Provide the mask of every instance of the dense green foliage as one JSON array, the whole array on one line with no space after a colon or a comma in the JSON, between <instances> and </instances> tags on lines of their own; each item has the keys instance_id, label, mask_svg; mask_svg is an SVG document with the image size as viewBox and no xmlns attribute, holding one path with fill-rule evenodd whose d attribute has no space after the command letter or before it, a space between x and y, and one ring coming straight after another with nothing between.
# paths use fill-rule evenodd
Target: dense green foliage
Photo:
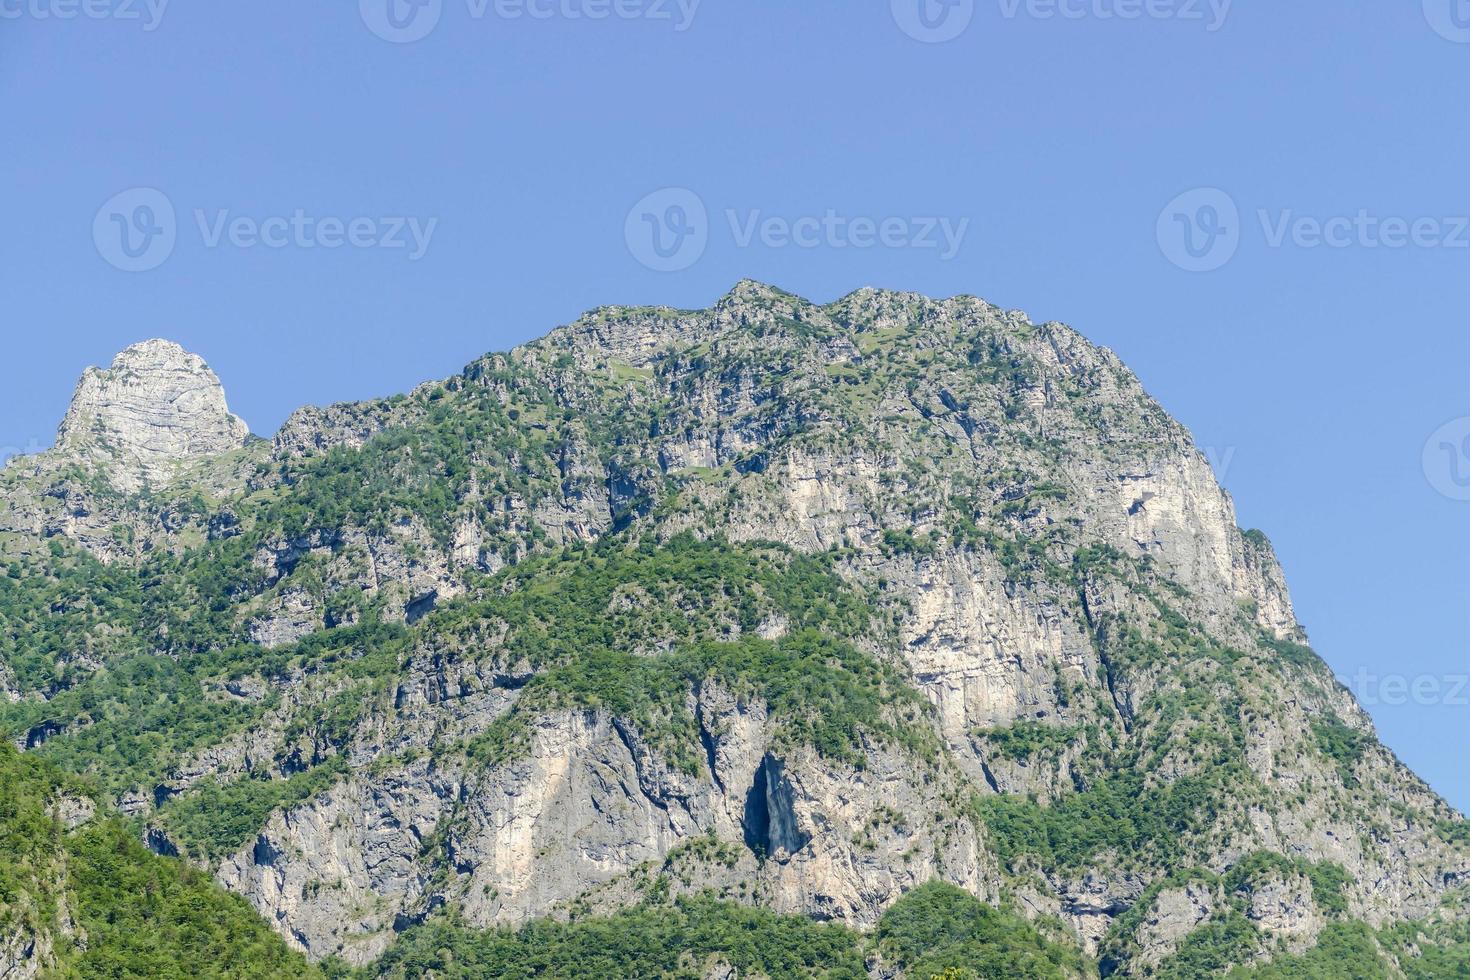
<instances>
[{"instance_id":1,"label":"dense green foliage","mask_svg":"<svg viewBox=\"0 0 1470 980\"><path fill-rule=\"evenodd\" d=\"M287 808L328 788L347 770L342 756L337 756L325 763L282 780L247 776L222 785L208 778L187 794L169 802L162 811L173 841L184 851L214 861L233 853L254 836L276 808Z\"/></svg>"},{"instance_id":2,"label":"dense green foliage","mask_svg":"<svg viewBox=\"0 0 1470 980\"><path fill-rule=\"evenodd\" d=\"M633 548L614 538L595 547L527 561L487 584L481 599L451 606L430 618L429 630L442 636L486 622L507 625L502 658L542 668L524 689L512 713L486 737L468 747L474 757L493 763L518 749L527 718L561 707L599 709L634 723L642 736L684 770L696 773L703 764L697 725L687 703L689 691L705 681L716 680L738 695L763 700L783 739L859 765L864 761L857 748L863 735L899 743L917 752L933 754L935 741L923 724L922 701L893 667L858 648L852 640L879 626L861 595L832 572L824 558L791 554L784 549L702 541L683 534L660 546L647 541ZM759 634L771 625L784 635L766 640Z\"/></svg>"},{"instance_id":3,"label":"dense green foliage","mask_svg":"<svg viewBox=\"0 0 1470 980\"><path fill-rule=\"evenodd\" d=\"M87 949L76 958L74 969L79 977L197 978L202 977L307 977L314 973L298 954L292 953L243 898L223 891L207 875L175 859L158 858L145 850L131 831L116 821L108 820L78 832L67 842L77 921L87 936Z\"/></svg>"},{"instance_id":4,"label":"dense green foliage","mask_svg":"<svg viewBox=\"0 0 1470 980\"><path fill-rule=\"evenodd\" d=\"M199 978L312 977L316 972L269 929L244 899L224 892L206 875L178 861L149 854L129 828L116 818L101 817L68 833L55 814L62 796L84 801L86 789L35 757L21 755L8 745L0 744L0 907L0 931L49 937L54 953L53 970L58 977L93 978ZM84 947L71 943L78 929L85 938Z\"/></svg>"},{"instance_id":5,"label":"dense green foliage","mask_svg":"<svg viewBox=\"0 0 1470 980\"><path fill-rule=\"evenodd\" d=\"M779 980L819 976L831 980L862 980L866 977L858 937L840 926L816 924L802 917L783 916L764 910L697 898L666 906L637 907L612 916L567 923L540 921L518 930L474 931L444 921L409 930L378 964L360 973L365 977L416 978L430 973L447 978L578 980L585 977L628 978L671 978L699 980L706 962L719 957L746 975L758 972Z\"/></svg>"},{"instance_id":6,"label":"dense green foliage","mask_svg":"<svg viewBox=\"0 0 1470 980\"><path fill-rule=\"evenodd\" d=\"M1007 727L979 730L974 734L986 740L989 747L1001 757L1015 761L1021 761L1036 758L1055 758L1077 739L1080 729L1076 726L1056 726L1028 720L1024 720Z\"/></svg>"},{"instance_id":7,"label":"dense green foliage","mask_svg":"<svg viewBox=\"0 0 1470 980\"><path fill-rule=\"evenodd\" d=\"M1157 973L1160 980L1201 980L1222 975L1233 965L1249 959L1260 943L1260 932L1245 916L1234 908L1197 927L1179 943L1177 951L1163 963Z\"/></svg>"},{"instance_id":8,"label":"dense green foliage","mask_svg":"<svg viewBox=\"0 0 1470 980\"><path fill-rule=\"evenodd\" d=\"M1359 785L1355 770L1371 740L1369 736L1348 726L1334 715L1313 721L1312 729L1318 750L1335 763L1344 784L1351 788Z\"/></svg>"},{"instance_id":9,"label":"dense green foliage","mask_svg":"<svg viewBox=\"0 0 1470 980\"><path fill-rule=\"evenodd\" d=\"M1213 774L1185 777L1171 783L1152 784L1145 772L1130 770L1103 777L1084 791L1066 795L1048 807L1025 797L1002 795L984 797L977 805L999 856L1012 867L1029 861L1046 870L1073 870L1084 866L1106 850L1124 858L1146 856L1164 865L1178 861L1188 835L1209 825L1214 813L1217 784Z\"/></svg>"},{"instance_id":10,"label":"dense green foliage","mask_svg":"<svg viewBox=\"0 0 1470 980\"><path fill-rule=\"evenodd\" d=\"M1324 930L1316 946L1300 955L1278 955L1269 963L1252 966L1240 966L1228 971L1229 980L1387 980L1394 975L1380 953L1372 929L1361 923L1336 923ZM1445 978L1464 975L1453 973L1416 974L1409 971L1409 977L1432 976Z\"/></svg>"},{"instance_id":11,"label":"dense green foliage","mask_svg":"<svg viewBox=\"0 0 1470 980\"><path fill-rule=\"evenodd\" d=\"M394 980L425 976L514 980L598 977L610 980L699 980L710 963L722 962L742 976L766 976L774 980L866 980L865 958L874 954L903 969L910 978L927 978L955 968L968 980L1044 980L1084 975L1088 965L1074 947L1046 937L1024 919L988 906L959 889L936 883L909 892L885 914L872 938L836 925L700 897L628 909L607 918L589 918L566 923L539 921L518 930L473 931L446 919L410 929L380 962L355 974L359 977Z\"/></svg>"},{"instance_id":12,"label":"dense green foliage","mask_svg":"<svg viewBox=\"0 0 1470 980\"><path fill-rule=\"evenodd\" d=\"M1034 980L1081 975L1089 966L1071 942L1045 937L1035 925L1012 914L995 909L952 885L934 882L908 893L885 914L874 936L884 956L902 967L908 976L926 978L954 970L964 977Z\"/></svg>"}]
</instances>

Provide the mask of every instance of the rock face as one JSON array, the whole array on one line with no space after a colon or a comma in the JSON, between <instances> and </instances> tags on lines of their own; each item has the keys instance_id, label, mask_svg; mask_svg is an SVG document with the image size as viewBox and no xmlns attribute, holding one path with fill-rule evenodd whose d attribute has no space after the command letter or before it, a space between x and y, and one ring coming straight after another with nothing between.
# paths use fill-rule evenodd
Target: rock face
<instances>
[{"instance_id":1,"label":"rock face","mask_svg":"<svg viewBox=\"0 0 1470 980\"><path fill-rule=\"evenodd\" d=\"M151 340L132 346L118 354L108 369L89 368L80 379L70 407L58 433L58 448L101 468L115 488L124 493L170 484L178 474L181 465L241 447L249 434L247 424L229 412L220 380L201 358L166 340Z\"/></svg>"},{"instance_id":2,"label":"rock face","mask_svg":"<svg viewBox=\"0 0 1470 980\"><path fill-rule=\"evenodd\" d=\"M148 822L150 846L198 859L310 956L370 961L405 927L450 909L477 927L639 901L655 880L672 893L704 890L866 928L905 891L936 877L1066 923L1078 944L1120 974L1147 975L1222 916L1252 938L1245 960L1309 946L1335 916L1380 923L1436 915L1470 879L1469 825L1377 743L1367 716L1308 647L1270 543L1242 528L1202 453L1115 356L1065 327L964 297L942 300L866 288L822 307L749 281L705 311L608 308L403 397L296 412L269 446L250 444L203 515L131 511L147 546L102 538L85 489L16 473L0 498L0 517L25 540L60 533L100 557L135 560L155 546L230 572L178 583L177 603L213 611L210 630L155 609L137 618L166 659L175 643L232 651L229 673L191 678L205 693L188 718L197 740L116 778L119 803ZM58 450L101 464L119 488L175 479L179 462L238 449L246 436L202 362L155 342L84 378ZM727 558L769 549L821 563L835 584L799 607L773 607L779 574L728 582L672 544L687 538ZM269 786L281 802L245 836L200 845L179 813L202 785L237 785L253 800ZM805 629L834 629L855 653L780 673L773 648L728 666L717 644L783 641ZM490 611L505 597L585 596L608 582L609 554L665 555L665 576L638 567L594 605ZM105 662L115 624L75 630L91 671ZM48 742L109 721L46 715ZM640 672L694 647L714 659L667 674ZM0 698L51 698L9 674L0 660ZM872 665L846 680L816 674L837 661ZM560 576L586 563L605 572L573 587Z\"/></svg>"},{"instance_id":3,"label":"rock face","mask_svg":"<svg viewBox=\"0 0 1470 980\"><path fill-rule=\"evenodd\" d=\"M877 753L863 771L832 764L807 751L785 760L765 751L769 731L761 707L741 707L723 691L706 690L704 722L715 767L698 778L673 770L623 722L601 713L553 715L537 723L527 758L484 772L455 763L439 769L420 761L375 775L363 772L298 808L275 815L260 834L219 866L219 881L246 896L295 943L312 956L339 955L354 962L369 962L391 943L394 925L421 919L448 902L479 925L523 923L581 899L606 910L641 897L635 871L668 868L691 893L714 887L739 891L772 908L870 927L893 898L933 878L946 878L988 897L998 892L994 871L985 867L974 828L939 824L924 816L949 810L943 797L956 787L926 781L902 753ZM719 849L718 860L702 852L701 842Z\"/></svg>"}]
</instances>

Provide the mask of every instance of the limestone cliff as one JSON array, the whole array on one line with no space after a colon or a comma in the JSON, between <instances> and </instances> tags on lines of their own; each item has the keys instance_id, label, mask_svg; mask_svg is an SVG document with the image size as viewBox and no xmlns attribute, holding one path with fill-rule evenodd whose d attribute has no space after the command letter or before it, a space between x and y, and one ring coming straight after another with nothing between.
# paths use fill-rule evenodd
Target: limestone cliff
<instances>
[{"instance_id":1,"label":"limestone cliff","mask_svg":"<svg viewBox=\"0 0 1470 980\"><path fill-rule=\"evenodd\" d=\"M69 457L84 459L102 469L113 486L125 493L170 483L188 463L242 447L249 432L244 422L229 412L220 380L201 358L166 340L149 340L121 351L107 369L89 368L80 378L68 412L59 429L57 444Z\"/></svg>"},{"instance_id":2,"label":"limestone cliff","mask_svg":"<svg viewBox=\"0 0 1470 980\"><path fill-rule=\"evenodd\" d=\"M42 684L24 643L11 644L12 730L38 750L82 759L101 735L136 740L137 754L107 778L120 806L149 824L152 846L200 861L308 954L371 961L407 926L447 912L476 927L621 906L657 893L703 891L866 928L903 893L934 877L1067 924L1076 943L1114 972L1148 976L1214 923L1230 922L1238 963L1309 948L1330 924L1443 917L1470 878L1466 823L1375 740L1369 719L1310 649L1265 535L1243 530L1201 452L1115 356L1068 329L965 297L940 300L867 288L826 306L746 281L706 311L609 307L404 397L297 412L269 446L249 444L212 380L154 345L84 382L57 449L100 464L119 491L179 478L178 459L210 458L206 506L169 527L166 503L115 503L141 530L131 546L55 519L18 520L37 485L23 467L4 491L17 540L68 540L80 568L94 555L167 583L169 603L77 621L55 658L81 665ZM216 720L157 748L123 716L101 711L107 664L132 624L179 667L180 717ZM155 365L146 405L121 398L137 357ZM60 475L49 490L95 508L96 491ZM206 818L218 806L249 815L223 828ZM141 540L178 564L151 566Z\"/></svg>"}]
</instances>

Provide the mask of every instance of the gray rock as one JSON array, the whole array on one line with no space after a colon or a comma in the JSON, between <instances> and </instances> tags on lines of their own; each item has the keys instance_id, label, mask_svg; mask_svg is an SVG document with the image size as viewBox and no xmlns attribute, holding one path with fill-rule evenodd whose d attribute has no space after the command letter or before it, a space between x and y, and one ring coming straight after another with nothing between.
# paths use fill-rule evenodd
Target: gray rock
<instances>
[{"instance_id":1,"label":"gray rock","mask_svg":"<svg viewBox=\"0 0 1470 980\"><path fill-rule=\"evenodd\" d=\"M243 447L249 432L245 423L228 411L221 382L201 358L168 341L151 340L127 348L116 357L109 369L88 368L79 381L70 407L58 433L58 447L74 457L83 457L103 470L114 487L126 494L146 487L167 485L177 477L183 464Z\"/></svg>"}]
</instances>

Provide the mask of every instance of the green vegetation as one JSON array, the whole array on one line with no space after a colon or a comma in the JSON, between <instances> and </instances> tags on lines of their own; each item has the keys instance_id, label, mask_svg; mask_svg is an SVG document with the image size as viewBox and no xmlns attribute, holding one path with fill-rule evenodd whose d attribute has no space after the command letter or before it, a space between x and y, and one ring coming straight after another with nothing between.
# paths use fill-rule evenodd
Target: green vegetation
<instances>
[{"instance_id":1,"label":"green vegetation","mask_svg":"<svg viewBox=\"0 0 1470 980\"><path fill-rule=\"evenodd\" d=\"M1182 940L1175 952L1160 965L1156 976L1172 980L1217 977L1271 949L1266 935L1247 918L1252 892L1269 881L1305 877L1311 884L1314 904L1333 921L1322 935L1322 947L1299 958L1278 956L1271 967L1241 968L1230 976L1257 977L1253 969L1280 971L1260 973L1260 977L1313 977L1329 975L1306 972L1331 963L1332 959L1366 937L1371 949L1372 932L1359 924L1345 922L1347 873L1337 864L1312 862L1265 851L1252 853L1222 876L1198 868L1177 872L1146 890L1136 903L1115 920L1102 945L1102 962L1114 965L1126 961L1137 952L1137 934L1163 890L1195 886L1215 895L1216 913ZM1376 963L1376 951L1368 960ZM1365 977L1382 975L1370 972Z\"/></svg>"},{"instance_id":2,"label":"green vegetation","mask_svg":"<svg viewBox=\"0 0 1470 980\"><path fill-rule=\"evenodd\" d=\"M1361 923L1337 923L1328 926L1321 935L1316 946L1299 956L1277 954L1270 963L1251 966L1238 966L1227 973L1229 980L1388 980L1394 975L1379 951L1372 929ZM1463 975L1450 972L1427 974L1408 972L1409 977L1434 977L1445 978Z\"/></svg>"},{"instance_id":3,"label":"green vegetation","mask_svg":"<svg viewBox=\"0 0 1470 980\"><path fill-rule=\"evenodd\" d=\"M955 886L934 882L909 892L884 915L874 936L884 957L905 969L907 976L928 978L956 970L959 977L1029 980L1081 976L1090 966L1073 943L1044 935L1035 924L987 905Z\"/></svg>"},{"instance_id":4,"label":"green vegetation","mask_svg":"<svg viewBox=\"0 0 1470 980\"><path fill-rule=\"evenodd\" d=\"M339 755L322 764L284 780L244 776L221 786L214 779L206 779L187 794L170 801L160 810L173 840L185 852L214 862L236 851L256 833L276 808L288 808L330 787L346 770L345 760Z\"/></svg>"},{"instance_id":5,"label":"green vegetation","mask_svg":"<svg viewBox=\"0 0 1470 980\"><path fill-rule=\"evenodd\" d=\"M504 740L519 733L514 722L561 707L604 710L616 718L631 721L642 737L684 771L696 775L703 765L697 722L686 701L689 690L710 679L721 682L742 697L764 700L778 727L778 739L786 744L809 744L825 755L862 767L865 761L861 739L864 734L933 756L934 740L918 725L922 708L897 676L851 646L809 629L770 642L753 636L728 643L703 641L657 657L643 657L610 649L590 649L571 662L551 668L528 683L510 717L488 742L475 745L471 753L497 762L510 747ZM898 721L888 720L898 711Z\"/></svg>"},{"instance_id":6,"label":"green vegetation","mask_svg":"<svg viewBox=\"0 0 1470 980\"><path fill-rule=\"evenodd\" d=\"M1161 980L1194 980L1220 976L1234 965L1250 958L1260 944L1260 932L1239 910L1231 909L1199 926L1181 941L1175 954L1162 963L1156 975Z\"/></svg>"},{"instance_id":7,"label":"green vegetation","mask_svg":"<svg viewBox=\"0 0 1470 980\"><path fill-rule=\"evenodd\" d=\"M59 799L86 800L85 788L43 762L0 743L0 919L0 929L7 935L49 936L54 950L53 973L56 977L183 980L190 978L295 978L316 976L316 971L286 946L241 898L224 892L206 875L174 859L160 858L148 852L120 819L103 817L68 832L54 815ZM72 944L74 935L85 936L85 944Z\"/></svg>"},{"instance_id":8,"label":"green vegetation","mask_svg":"<svg viewBox=\"0 0 1470 980\"><path fill-rule=\"evenodd\" d=\"M307 663L319 672L334 672L352 686L334 705L323 705L316 715L300 718L297 725L319 727L325 742L342 745L367 694L395 672L410 635L402 626L370 622L314 634L297 644L268 651L246 643L177 657L152 652L124 655L47 701L30 700L0 705L0 729L18 736L53 721L61 730L34 751L70 771L92 775L104 789L116 794L138 786L150 787L166 779L180 759L254 723L278 703L274 692L257 702L220 697L212 691L225 681L252 672L268 677L282 676ZM331 707L352 709L347 717L331 715Z\"/></svg>"},{"instance_id":9,"label":"green vegetation","mask_svg":"<svg viewBox=\"0 0 1470 980\"><path fill-rule=\"evenodd\" d=\"M1314 863L1299 857L1291 858L1273 852L1259 851L1250 855L1230 870L1224 881L1227 893L1235 893L1252 889L1263 880L1274 878L1287 879L1296 876L1304 877L1311 883L1315 905L1328 917L1339 918L1347 916L1348 906L1345 890L1351 879L1340 865L1329 862Z\"/></svg>"},{"instance_id":10,"label":"green vegetation","mask_svg":"<svg viewBox=\"0 0 1470 980\"><path fill-rule=\"evenodd\" d=\"M518 930L475 931L447 920L409 929L378 963L356 974L362 979L409 980L431 974L448 980L478 978L577 980L588 977L700 980L706 963L720 958L745 976L758 973L780 980L814 977L829 980L865 980L859 937L840 926L816 924L802 917L782 916L763 910L694 897L666 906L635 907L612 916L565 923L542 920Z\"/></svg>"},{"instance_id":11,"label":"green vegetation","mask_svg":"<svg viewBox=\"0 0 1470 980\"><path fill-rule=\"evenodd\" d=\"M1381 947L1394 957L1408 980L1437 980L1470 976L1470 923L1465 920L1465 894L1454 895L1446 910L1453 917L1442 921L1402 923L1382 930L1378 936Z\"/></svg>"},{"instance_id":12,"label":"green vegetation","mask_svg":"<svg viewBox=\"0 0 1470 980\"><path fill-rule=\"evenodd\" d=\"M1359 784L1356 774L1357 766L1371 742L1371 737L1348 726L1333 714L1327 717L1312 720L1312 730L1318 751L1336 765L1344 785L1355 789Z\"/></svg>"},{"instance_id":13,"label":"green vegetation","mask_svg":"<svg viewBox=\"0 0 1470 980\"><path fill-rule=\"evenodd\" d=\"M566 923L540 921L517 930L474 931L448 918L413 928L376 964L348 976L402 980L431 974L443 978L578 980L582 977L699 980L712 963L723 963L742 976L764 976L776 980L867 980L866 957L874 954L904 969L910 978L927 978L945 973L968 980L1048 980L1083 976L1089 966L1073 945L1047 937L1020 917L996 910L955 887L934 883L908 893L886 913L871 939L840 926L699 897L628 909L606 918L587 918Z\"/></svg>"},{"instance_id":14,"label":"green vegetation","mask_svg":"<svg viewBox=\"0 0 1470 980\"><path fill-rule=\"evenodd\" d=\"M1208 773L1154 785L1143 771L1127 770L1101 778L1084 791L1066 795L1048 807L1023 796L1000 795L984 797L977 802L978 813L989 830L990 841L1000 858L1014 870L1030 863L1048 871L1074 871L1082 868L1106 852L1113 852L1119 861L1147 861L1160 866L1179 865L1190 836L1209 827L1217 816L1225 774Z\"/></svg>"},{"instance_id":15,"label":"green vegetation","mask_svg":"<svg viewBox=\"0 0 1470 980\"><path fill-rule=\"evenodd\" d=\"M113 819L77 832L68 842L70 880L76 900L77 922L87 936L87 949L75 958L72 969L78 977L191 979L203 977L310 977L316 973L297 953L292 953L244 899L221 890L207 875L174 859L161 858L148 853L126 827Z\"/></svg>"},{"instance_id":16,"label":"green vegetation","mask_svg":"<svg viewBox=\"0 0 1470 980\"><path fill-rule=\"evenodd\" d=\"M1470 924L1451 921L1405 922L1376 932L1362 922L1339 922L1328 925L1313 948L1299 955L1275 954L1270 963L1237 967L1228 973L1229 980L1420 980L1446 980L1470 976Z\"/></svg>"},{"instance_id":17,"label":"green vegetation","mask_svg":"<svg viewBox=\"0 0 1470 980\"><path fill-rule=\"evenodd\" d=\"M1008 727L976 730L975 735L986 740L987 745L999 756L1012 761L1023 761L1035 758L1055 759L1079 737L1081 726L1056 726L1030 720L1022 720Z\"/></svg>"},{"instance_id":18,"label":"green vegetation","mask_svg":"<svg viewBox=\"0 0 1470 980\"><path fill-rule=\"evenodd\" d=\"M450 607L430 618L429 630L444 637L489 621L508 625L501 658L512 664L523 659L542 670L527 684L510 715L467 749L472 756L492 764L521 749L527 719L557 708L597 709L634 724L642 737L686 772L698 772L704 763L697 723L687 704L690 691L706 681L717 681L738 696L763 699L785 742L811 745L826 756L862 765L862 736L893 742L930 758L938 751L919 697L898 671L848 641L879 627L863 597L831 572L824 558L794 555L779 547L738 546L681 535L660 546L647 541L633 548L619 541L525 562L488 584L483 599ZM785 634L770 640L758 635L767 626Z\"/></svg>"},{"instance_id":19,"label":"green vegetation","mask_svg":"<svg viewBox=\"0 0 1470 980\"><path fill-rule=\"evenodd\" d=\"M1103 942L1104 968L1124 967L1162 889L1194 884L1210 889L1218 910L1158 969L1160 977L1380 977L1391 957L1410 978L1470 975L1470 935L1442 922L1374 931L1348 921L1350 885L1341 866L1255 852L1221 875L1193 866L1253 847L1249 807L1276 812L1246 759L1247 731L1272 722L1267 675L1331 679L1310 647L1258 633L1251 601L1211 636L1212 612L1150 560L1089 539L1077 451L1131 463L1182 437L1121 370L1070 357L1060 373L1027 350L1054 328L899 316L865 301L831 322L786 296L737 336L713 336L644 365L592 360L565 334L516 355L486 357L453 380L355 410L366 445L286 458L259 448L253 481L227 501L190 490L128 502L80 468L56 478L120 510L110 538L126 554L106 565L66 538L0 538L0 669L26 697L0 700L0 736L30 745L28 757L0 754L0 929L57 932L64 907L88 935L85 950L59 939L57 976L312 975L245 906L181 863L147 854L134 826L104 818L67 833L51 811L57 795L144 793L158 803L155 818L189 857L212 863L248 844L273 813L333 788L367 718L390 718L406 663L432 661L477 694L477 678L504 676L515 703L482 735L435 732L431 761L497 766L523 752L537 717L555 711L599 712L685 774L708 766L695 705L710 684L767 707L776 747L809 746L826 759L861 769L875 743L901 747L943 800L941 813L878 811L852 844L869 848L876 829L916 838L906 862L955 829L945 823L966 801L899 648L904 597L883 578L871 595L838 572L891 576L959 549L986 591L1000 578L1020 614L1040 609L1092 645L1097 671L1055 668L1056 717L970 732L982 757L1043 764L1033 775L1058 778L1043 795L976 798L970 813L1015 883L1083 875L1100 865L1153 882ZM718 960L745 976L863 978L870 959L913 980L1087 975L1092 969L1052 922L1030 924L945 885L924 885L893 906L872 936L702 897L665 902L677 874L671 854L650 903L614 915L477 933L448 915L409 929L380 964L339 977L697 977ZM790 504L759 477L813 450L877 462L872 508L877 542L809 556L772 544L702 539L741 515L746 532ZM1290 957L1247 917L1250 895L1268 880L1302 876L1331 923L1318 948ZM173 796L178 763L282 716L278 755L227 781L208 777ZM1354 790L1373 739L1330 714L1279 753L1319 752ZM251 642L249 625L298 593L310 600L313 634L271 650ZM404 568L451 576L464 594L400 626ZM704 862L734 868L749 851L710 835L685 845L686 887ZM450 827L423 841L425 866L443 882ZM164 510L189 526L163 546L143 541ZM730 436L711 460L699 447L717 411ZM1443 840L1470 846L1470 824L1437 815ZM1355 820L1361 794L1333 793L1334 819ZM673 311L641 311L677 337ZM1321 780L1307 781L1296 804L1321 800ZM1248 550L1269 550L1264 534L1244 531Z\"/></svg>"}]
</instances>

